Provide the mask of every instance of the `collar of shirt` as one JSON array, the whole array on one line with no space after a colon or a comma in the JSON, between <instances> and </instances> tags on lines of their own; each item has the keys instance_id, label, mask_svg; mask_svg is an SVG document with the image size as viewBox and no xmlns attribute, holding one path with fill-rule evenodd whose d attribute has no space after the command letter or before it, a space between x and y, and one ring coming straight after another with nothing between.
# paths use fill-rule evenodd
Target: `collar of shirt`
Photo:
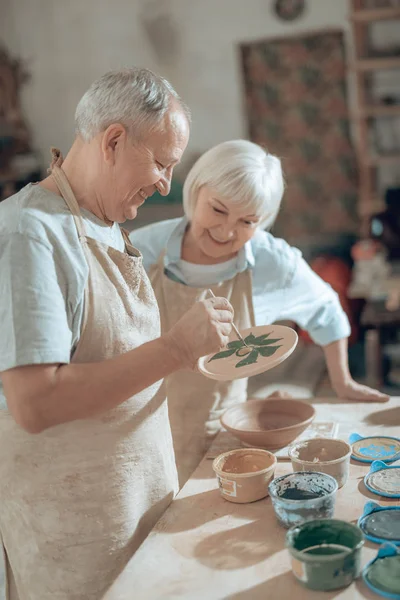
<instances>
[{"instance_id":1,"label":"collar of shirt","mask_svg":"<svg viewBox=\"0 0 400 600\"><path fill-rule=\"evenodd\" d=\"M166 245L166 250L164 260L164 266L167 270L169 267L178 266L181 259L181 250L183 238L188 222L187 217L183 217L171 233ZM240 250L237 255L236 269L238 273L245 271L248 268L253 268L255 263L254 255L250 239Z\"/></svg>"}]
</instances>

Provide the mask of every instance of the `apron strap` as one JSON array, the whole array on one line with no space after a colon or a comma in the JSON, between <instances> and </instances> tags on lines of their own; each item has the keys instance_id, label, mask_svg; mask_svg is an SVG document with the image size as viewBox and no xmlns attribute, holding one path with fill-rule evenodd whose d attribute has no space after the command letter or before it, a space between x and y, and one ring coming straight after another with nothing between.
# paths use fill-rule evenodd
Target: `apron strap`
<instances>
[{"instance_id":1,"label":"apron strap","mask_svg":"<svg viewBox=\"0 0 400 600\"><path fill-rule=\"evenodd\" d=\"M138 251L132 244L130 240L128 231L121 226L120 227L120 231L121 231L124 242L125 248L126 253L131 256L138 257L141 255Z\"/></svg>"},{"instance_id":2,"label":"apron strap","mask_svg":"<svg viewBox=\"0 0 400 600\"><path fill-rule=\"evenodd\" d=\"M51 148L52 158L51 167L47 170L53 177L61 195L72 213L80 241L86 237L86 232L79 206L73 191L65 174L61 167L63 160L62 152L56 148Z\"/></svg>"}]
</instances>

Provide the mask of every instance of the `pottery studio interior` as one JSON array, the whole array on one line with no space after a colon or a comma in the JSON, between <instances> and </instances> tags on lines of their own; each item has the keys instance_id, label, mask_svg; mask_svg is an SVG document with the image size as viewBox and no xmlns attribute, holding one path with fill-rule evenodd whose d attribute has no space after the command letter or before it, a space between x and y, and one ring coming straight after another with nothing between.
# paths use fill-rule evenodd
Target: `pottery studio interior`
<instances>
[{"instance_id":1,"label":"pottery studio interior","mask_svg":"<svg viewBox=\"0 0 400 600\"><path fill-rule=\"evenodd\" d=\"M0 0L0 600L347 600L400 599L400 0L124 0L104 1Z\"/></svg>"}]
</instances>

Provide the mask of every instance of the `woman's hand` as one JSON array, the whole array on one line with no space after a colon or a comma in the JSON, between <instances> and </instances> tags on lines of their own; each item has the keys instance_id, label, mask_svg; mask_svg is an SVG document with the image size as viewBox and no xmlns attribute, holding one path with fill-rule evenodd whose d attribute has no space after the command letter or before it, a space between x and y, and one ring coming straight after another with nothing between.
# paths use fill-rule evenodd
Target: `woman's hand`
<instances>
[{"instance_id":1,"label":"woman's hand","mask_svg":"<svg viewBox=\"0 0 400 600\"><path fill-rule=\"evenodd\" d=\"M323 347L327 366L331 384L338 397L343 399L367 402L385 402L389 400L389 396L364 385L359 384L353 380L349 371L348 358L347 339L343 338L328 345Z\"/></svg>"},{"instance_id":2,"label":"woman's hand","mask_svg":"<svg viewBox=\"0 0 400 600\"><path fill-rule=\"evenodd\" d=\"M333 385L335 391L338 397L342 399L369 402L387 402L391 397L367 386L359 384L350 378L349 381L339 384Z\"/></svg>"},{"instance_id":3,"label":"woman's hand","mask_svg":"<svg viewBox=\"0 0 400 600\"><path fill-rule=\"evenodd\" d=\"M229 341L229 336L232 330L233 308L226 298L216 297L196 302L183 316L164 337L171 350L182 364L182 368L188 367L193 368L200 357L221 350Z\"/></svg>"}]
</instances>

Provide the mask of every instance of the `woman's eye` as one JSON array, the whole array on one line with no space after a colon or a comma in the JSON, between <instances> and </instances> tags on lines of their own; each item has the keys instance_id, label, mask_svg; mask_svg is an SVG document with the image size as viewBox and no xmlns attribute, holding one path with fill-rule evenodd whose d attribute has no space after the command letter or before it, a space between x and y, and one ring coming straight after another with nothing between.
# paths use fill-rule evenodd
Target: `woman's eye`
<instances>
[{"instance_id":1,"label":"woman's eye","mask_svg":"<svg viewBox=\"0 0 400 600\"><path fill-rule=\"evenodd\" d=\"M162 164L157 161L156 162L157 166L159 169L160 170L164 170L165 168Z\"/></svg>"},{"instance_id":2,"label":"woman's eye","mask_svg":"<svg viewBox=\"0 0 400 600\"><path fill-rule=\"evenodd\" d=\"M221 214L226 214L225 212L215 207L213 207L213 209L216 213Z\"/></svg>"}]
</instances>

